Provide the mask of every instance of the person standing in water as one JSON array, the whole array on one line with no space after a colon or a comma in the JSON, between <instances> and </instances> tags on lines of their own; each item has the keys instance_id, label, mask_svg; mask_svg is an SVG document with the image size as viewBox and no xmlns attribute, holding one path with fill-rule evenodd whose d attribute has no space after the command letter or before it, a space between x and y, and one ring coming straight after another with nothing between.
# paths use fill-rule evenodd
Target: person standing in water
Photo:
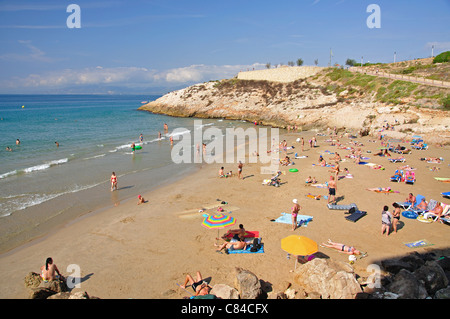
<instances>
[{"instance_id":1,"label":"person standing in water","mask_svg":"<svg viewBox=\"0 0 450 319\"><path fill-rule=\"evenodd\" d=\"M112 172L111 179L110 177L111 185L111 190L112 192L115 188L117 191L117 183L118 183L116 174L114 173L116 172Z\"/></svg>"}]
</instances>

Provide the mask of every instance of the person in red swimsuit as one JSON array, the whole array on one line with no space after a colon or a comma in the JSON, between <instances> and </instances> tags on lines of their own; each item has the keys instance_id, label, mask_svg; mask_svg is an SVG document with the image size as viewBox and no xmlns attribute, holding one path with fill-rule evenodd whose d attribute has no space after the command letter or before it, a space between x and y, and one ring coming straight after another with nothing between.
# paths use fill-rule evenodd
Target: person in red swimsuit
<instances>
[{"instance_id":1,"label":"person in red swimsuit","mask_svg":"<svg viewBox=\"0 0 450 319\"><path fill-rule=\"evenodd\" d=\"M115 190L114 189L114 187L117 191L117 175L116 177L115 172L112 172L111 179L110 177L111 183L111 191Z\"/></svg>"}]
</instances>

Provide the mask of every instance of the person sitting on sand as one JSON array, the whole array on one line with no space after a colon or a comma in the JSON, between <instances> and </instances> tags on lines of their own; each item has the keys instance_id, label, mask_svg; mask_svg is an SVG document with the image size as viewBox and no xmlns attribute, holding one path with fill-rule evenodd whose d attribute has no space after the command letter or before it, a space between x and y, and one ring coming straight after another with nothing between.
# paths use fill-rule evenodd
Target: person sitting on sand
<instances>
[{"instance_id":1,"label":"person sitting on sand","mask_svg":"<svg viewBox=\"0 0 450 319\"><path fill-rule=\"evenodd\" d=\"M225 173L224 172L224 167L221 167L219 171L219 177L226 177Z\"/></svg>"},{"instance_id":2,"label":"person sitting on sand","mask_svg":"<svg viewBox=\"0 0 450 319\"><path fill-rule=\"evenodd\" d=\"M386 149L382 150L379 152L373 155L378 156L386 156L390 157L392 155L387 151L389 150Z\"/></svg>"},{"instance_id":3,"label":"person sitting on sand","mask_svg":"<svg viewBox=\"0 0 450 319\"><path fill-rule=\"evenodd\" d=\"M329 238L327 242L328 243L322 243L322 245L329 248L333 248L337 250L345 253L351 255L361 255L361 252L353 247L354 246L349 246L339 243L332 242Z\"/></svg>"},{"instance_id":4,"label":"person sitting on sand","mask_svg":"<svg viewBox=\"0 0 450 319\"><path fill-rule=\"evenodd\" d=\"M227 240L228 235L232 234L233 235L233 239L237 240L239 239L243 239L246 233L243 224L240 224L238 229L228 230L221 238L225 240L226 238Z\"/></svg>"},{"instance_id":5,"label":"person sitting on sand","mask_svg":"<svg viewBox=\"0 0 450 319\"><path fill-rule=\"evenodd\" d=\"M225 252L228 253L228 250L245 250L247 245L243 238L238 240L233 240L233 239L229 242L225 241L225 243L221 245L219 245L215 243L213 244L217 247L219 247L220 248L215 251L220 252L222 251L220 250L226 249Z\"/></svg>"},{"instance_id":6,"label":"person sitting on sand","mask_svg":"<svg viewBox=\"0 0 450 319\"><path fill-rule=\"evenodd\" d=\"M310 175L305 181L305 183L310 184L308 183L312 183L313 180L312 179Z\"/></svg>"},{"instance_id":7,"label":"person sitting on sand","mask_svg":"<svg viewBox=\"0 0 450 319\"><path fill-rule=\"evenodd\" d=\"M144 198L140 195L138 195L138 203L137 204L139 205L145 203L145 202Z\"/></svg>"},{"instance_id":8,"label":"person sitting on sand","mask_svg":"<svg viewBox=\"0 0 450 319\"><path fill-rule=\"evenodd\" d=\"M202 277L199 271L197 271L197 281L194 281L193 277L191 275L187 274L186 276L184 285L179 286L182 287L180 288L186 289L186 285L189 283L194 291L196 296L209 294L209 293L212 288L213 287L209 286L207 282L203 281Z\"/></svg>"},{"instance_id":9,"label":"person sitting on sand","mask_svg":"<svg viewBox=\"0 0 450 319\"><path fill-rule=\"evenodd\" d=\"M57 266L53 263L53 259L50 257L48 257L44 266L41 267L41 278L45 281L51 281L57 279L65 280L64 279Z\"/></svg>"},{"instance_id":10,"label":"person sitting on sand","mask_svg":"<svg viewBox=\"0 0 450 319\"><path fill-rule=\"evenodd\" d=\"M291 164L290 160L291 159L287 156L286 155L284 159L280 160L280 164L284 166L287 166Z\"/></svg>"}]
</instances>

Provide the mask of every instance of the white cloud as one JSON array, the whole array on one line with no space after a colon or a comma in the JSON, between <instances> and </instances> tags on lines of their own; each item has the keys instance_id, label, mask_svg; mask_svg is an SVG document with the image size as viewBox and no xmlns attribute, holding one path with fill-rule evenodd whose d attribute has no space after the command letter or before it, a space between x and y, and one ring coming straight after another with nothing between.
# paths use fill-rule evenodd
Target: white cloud
<instances>
[{"instance_id":1,"label":"white cloud","mask_svg":"<svg viewBox=\"0 0 450 319\"><path fill-rule=\"evenodd\" d=\"M29 89L46 91L54 89L60 90L65 88L88 87L90 86L98 88L111 86L122 87L125 92L128 89L189 85L208 81L234 77L240 71L264 68L264 64L256 63L252 65L194 65L166 70L160 71L139 67L118 67L110 68L99 66L90 68L78 69L67 69L50 72L43 74L31 74L23 78L16 78L0 83L0 93L2 88L17 89L23 88L25 91Z\"/></svg>"},{"instance_id":2,"label":"white cloud","mask_svg":"<svg viewBox=\"0 0 450 319\"><path fill-rule=\"evenodd\" d=\"M33 45L31 41L25 40L19 40L17 41L28 49L28 53L7 53L0 56L0 60L11 61L32 61L47 62L51 62L55 60L47 56L45 52Z\"/></svg>"}]
</instances>

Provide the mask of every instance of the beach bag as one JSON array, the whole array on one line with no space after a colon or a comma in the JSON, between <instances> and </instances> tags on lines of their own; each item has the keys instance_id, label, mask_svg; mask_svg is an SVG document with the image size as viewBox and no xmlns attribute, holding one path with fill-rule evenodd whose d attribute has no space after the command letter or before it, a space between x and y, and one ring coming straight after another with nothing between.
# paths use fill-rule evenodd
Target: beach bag
<instances>
[{"instance_id":1,"label":"beach bag","mask_svg":"<svg viewBox=\"0 0 450 319\"><path fill-rule=\"evenodd\" d=\"M254 238L252 246L250 249L251 252L256 252L261 248L261 244L259 242L259 238Z\"/></svg>"}]
</instances>

